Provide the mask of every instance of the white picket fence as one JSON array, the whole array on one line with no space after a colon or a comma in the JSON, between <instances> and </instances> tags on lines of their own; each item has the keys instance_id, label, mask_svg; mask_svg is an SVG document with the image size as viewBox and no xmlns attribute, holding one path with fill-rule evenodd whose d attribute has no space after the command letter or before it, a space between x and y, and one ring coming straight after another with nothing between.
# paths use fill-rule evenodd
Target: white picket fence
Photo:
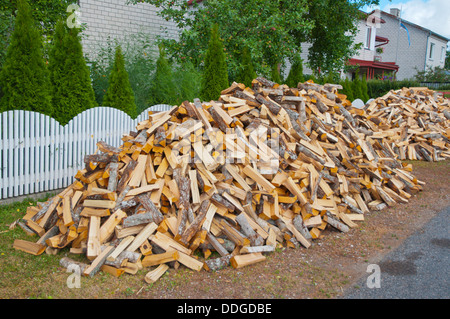
<instances>
[{"instance_id":1,"label":"white picket fence","mask_svg":"<svg viewBox=\"0 0 450 319\"><path fill-rule=\"evenodd\" d=\"M8 198L53 190L68 187L74 180L74 176L78 170L84 167L83 156L95 153L97 142L102 140L111 145L117 147L121 145L121 138L123 134L135 129L138 123L148 118L148 111L165 111L170 109L171 105L155 105L144 111L134 120L122 111L108 107L98 107L84 111L71 120L67 125L62 126L53 118L36 112L17 110L0 113L0 144L1 148L0 159L0 199Z\"/></svg>"}]
</instances>

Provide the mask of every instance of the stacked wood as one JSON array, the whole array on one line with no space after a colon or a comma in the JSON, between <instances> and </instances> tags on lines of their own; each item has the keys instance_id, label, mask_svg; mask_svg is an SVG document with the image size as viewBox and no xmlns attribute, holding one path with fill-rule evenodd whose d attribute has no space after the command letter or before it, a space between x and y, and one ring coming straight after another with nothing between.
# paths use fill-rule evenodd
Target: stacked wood
<instances>
[{"instance_id":1,"label":"stacked wood","mask_svg":"<svg viewBox=\"0 0 450 319\"><path fill-rule=\"evenodd\" d=\"M119 276L124 273L135 274L141 269L149 268L144 280L153 283L170 268L187 267L196 271L204 269L211 271L230 265L239 268L263 261L266 255L279 247L308 248L330 228L346 233L364 218L365 213L406 201L424 185L411 173L412 167L396 160L394 151L386 142L359 131L354 117L347 111L337 93L337 85L318 86L311 83L300 84L297 89L279 85L262 78L256 78L250 88L238 83L223 91L219 100L207 102L185 102L168 111L149 115L148 119L138 124L135 131L123 135L121 147L113 147L100 140L96 154L85 156L85 167L75 175L75 182L58 195L35 207L30 207L19 224L30 233L37 233L41 239L30 245L22 241L14 244L16 248L35 254L57 252L63 249L87 256L83 275L92 276L100 270Z\"/></svg>"},{"instance_id":2,"label":"stacked wood","mask_svg":"<svg viewBox=\"0 0 450 319\"><path fill-rule=\"evenodd\" d=\"M442 97L436 92L424 87L412 87L399 90L393 90L369 103L363 110L349 108L349 112L354 114L357 130L369 134L372 139L385 143L396 158L400 160L415 160L438 161L450 158L450 108L448 99Z\"/></svg>"}]
</instances>

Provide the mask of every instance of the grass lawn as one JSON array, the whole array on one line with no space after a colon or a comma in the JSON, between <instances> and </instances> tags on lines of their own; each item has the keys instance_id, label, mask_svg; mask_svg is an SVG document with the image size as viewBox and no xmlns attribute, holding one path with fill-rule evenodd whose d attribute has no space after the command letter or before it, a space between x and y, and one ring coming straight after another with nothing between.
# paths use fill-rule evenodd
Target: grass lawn
<instances>
[{"instance_id":1,"label":"grass lawn","mask_svg":"<svg viewBox=\"0 0 450 319\"><path fill-rule=\"evenodd\" d=\"M94 299L98 298L105 299L175 299L186 300L200 298L272 299L277 298L335 298L357 279L366 274L367 263L376 263L380 256L388 253L410 235L422 227L424 223L450 204L450 184L445 183L450 173L450 161L432 163L417 161L406 161L413 164L413 172L418 179L425 182L424 190L414 195L407 204L400 204L382 211L376 211L365 214L366 219L348 233L344 234L331 228L326 230L324 238L314 242L310 249L283 249L267 255L267 261L237 270L229 267L216 272L200 271L196 272L181 266L177 269L172 268L154 284L150 285L143 280L146 273L155 268L151 267L140 270L136 275L124 274L118 278L101 271L92 278L81 277L81 289L67 287L67 282L72 274L59 265L59 260L66 256L78 261L88 263L87 258L83 255L69 254L69 248L61 249L57 255L46 255L35 256L16 250L12 246L15 239L22 239L36 242L39 237L27 235L19 226L9 230L9 225L24 216L28 206L36 205L36 201L31 199L7 205L0 206L0 299ZM46 196L38 201L44 201L50 196Z\"/></svg>"}]
</instances>

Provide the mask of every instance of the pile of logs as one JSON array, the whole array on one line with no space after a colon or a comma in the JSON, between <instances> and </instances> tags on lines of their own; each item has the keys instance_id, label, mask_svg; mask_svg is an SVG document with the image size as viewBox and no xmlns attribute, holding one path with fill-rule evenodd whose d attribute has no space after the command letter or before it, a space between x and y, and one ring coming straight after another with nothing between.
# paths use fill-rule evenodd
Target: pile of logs
<instances>
[{"instance_id":1,"label":"pile of logs","mask_svg":"<svg viewBox=\"0 0 450 319\"><path fill-rule=\"evenodd\" d=\"M355 116L343 106L335 85L317 86L307 82L295 88L279 85L262 78L256 78L250 88L238 83L223 91L219 100L207 102L185 102L168 111L149 115L148 119L138 124L135 131L123 135L123 144L117 148L100 141L96 153L85 157L85 167L76 174L74 183L58 195L35 207L29 207L26 215L16 223L30 233L41 237L36 242L16 240L13 247L33 254L56 253L62 249L86 256L86 263L78 263L67 257L61 258L61 266L79 265L86 276L93 276L100 270L118 276L124 273L134 274L144 268L149 268L144 280L150 283L155 281L170 268L187 267L196 271L213 271L229 265L239 268L264 260L267 254L278 247L307 248L324 235L327 227L346 233L364 218L365 213L408 201L413 194L421 190L424 184L411 173L413 167L399 162L390 140L377 138L378 130L368 135L360 124L365 114ZM370 114L383 110L370 106ZM383 98L393 104L393 96ZM399 114L392 113L391 122Z\"/></svg>"},{"instance_id":2,"label":"pile of logs","mask_svg":"<svg viewBox=\"0 0 450 319\"><path fill-rule=\"evenodd\" d=\"M405 88L395 91L391 91L385 95L372 101L362 110L352 108L348 110L354 115L357 129L368 134L371 138L386 141L393 153L401 160L415 160L438 161L450 158L450 110L449 101L428 88L416 87L418 88Z\"/></svg>"}]
</instances>

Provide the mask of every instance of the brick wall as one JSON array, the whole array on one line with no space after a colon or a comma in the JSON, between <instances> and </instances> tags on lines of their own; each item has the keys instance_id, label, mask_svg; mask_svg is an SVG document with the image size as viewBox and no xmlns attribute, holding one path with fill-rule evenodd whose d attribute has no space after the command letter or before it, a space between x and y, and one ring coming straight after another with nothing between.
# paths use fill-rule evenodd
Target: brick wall
<instances>
[{"instance_id":1,"label":"brick wall","mask_svg":"<svg viewBox=\"0 0 450 319\"><path fill-rule=\"evenodd\" d=\"M92 56L95 52L97 48L105 44L108 38L122 40L126 35L142 32L151 35L153 38L159 35L171 38L177 38L178 30L173 22L168 22L157 15L157 8L147 3L143 3L134 5L130 4L126 4L127 0L79 0L81 13L80 22L86 24L87 28L84 33L83 44L85 52Z\"/></svg>"}]
</instances>

